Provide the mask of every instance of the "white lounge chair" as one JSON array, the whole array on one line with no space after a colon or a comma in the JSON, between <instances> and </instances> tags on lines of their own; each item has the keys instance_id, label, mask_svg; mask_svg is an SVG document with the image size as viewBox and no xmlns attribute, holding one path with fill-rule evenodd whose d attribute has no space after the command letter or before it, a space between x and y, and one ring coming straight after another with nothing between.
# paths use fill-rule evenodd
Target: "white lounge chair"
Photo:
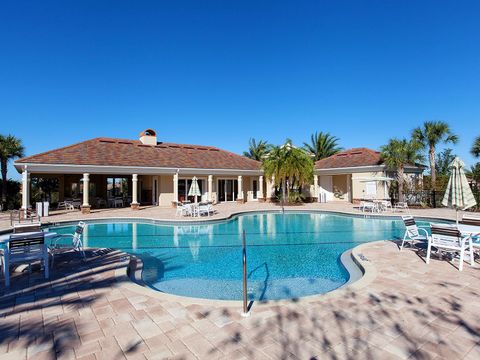
<instances>
[{"instance_id":1,"label":"white lounge chair","mask_svg":"<svg viewBox=\"0 0 480 360\"><path fill-rule=\"evenodd\" d=\"M463 264L465 256L465 252L468 251L470 258L470 265L473 266L474 262L472 240L470 236L464 237L456 227L449 225L431 224L431 235L429 239L427 252L426 263L428 264L430 259L432 246L436 248L440 251L447 252L455 254L460 252L459 265L459 271L463 271Z\"/></svg>"},{"instance_id":2,"label":"white lounge chair","mask_svg":"<svg viewBox=\"0 0 480 360\"><path fill-rule=\"evenodd\" d=\"M393 209L392 204L390 200L384 200L380 202L381 210L384 211L389 211L387 210L393 211Z\"/></svg>"},{"instance_id":3,"label":"white lounge chair","mask_svg":"<svg viewBox=\"0 0 480 360\"><path fill-rule=\"evenodd\" d=\"M429 235L427 230L423 228L419 228L416 223L414 218L409 215L407 216L402 216L402 219L405 225L406 229L400 249L403 250L405 243L411 243L412 248L414 243L414 242L418 241L427 242L429 238ZM420 234L421 231L424 234Z\"/></svg>"},{"instance_id":4,"label":"white lounge chair","mask_svg":"<svg viewBox=\"0 0 480 360\"><path fill-rule=\"evenodd\" d=\"M53 267L54 264L55 254L59 252L63 249L71 249L79 253L84 260L85 258L85 254L83 246L82 235L87 223L80 221L76 227L74 234L61 234L56 237L55 238L49 248L52 256L51 266ZM63 241L61 241L67 239L71 239L71 243Z\"/></svg>"},{"instance_id":5,"label":"white lounge chair","mask_svg":"<svg viewBox=\"0 0 480 360\"><path fill-rule=\"evenodd\" d=\"M28 264L30 269L32 262L41 261L44 267L45 277L47 280L49 277L49 260L48 249L44 241L44 232L35 232L37 233L14 234L10 235L10 238L7 244L7 248L4 253L4 260L3 264L4 268L5 286L10 287L10 265L15 264Z\"/></svg>"},{"instance_id":6,"label":"white lounge chair","mask_svg":"<svg viewBox=\"0 0 480 360\"><path fill-rule=\"evenodd\" d=\"M67 210L71 211L75 210L75 209L72 203L68 201L61 201L63 202L59 202L57 206L57 210Z\"/></svg>"}]
</instances>

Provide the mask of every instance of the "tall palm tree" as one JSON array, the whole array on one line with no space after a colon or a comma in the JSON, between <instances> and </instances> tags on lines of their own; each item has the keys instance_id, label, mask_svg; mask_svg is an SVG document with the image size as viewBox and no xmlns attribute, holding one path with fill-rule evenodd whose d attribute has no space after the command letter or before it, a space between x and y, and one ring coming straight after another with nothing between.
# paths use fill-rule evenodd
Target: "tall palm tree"
<instances>
[{"instance_id":1,"label":"tall palm tree","mask_svg":"<svg viewBox=\"0 0 480 360\"><path fill-rule=\"evenodd\" d=\"M290 188L297 186L301 186L312 182L313 178L313 161L311 156L303 149L295 147L292 143L288 138L284 145L274 147L266 156L262 165L266 178L274 178L274 185L282 187L282 204L289 194ZM287 190L288 194L284 194Z\"/></svg>"},{"instance_id":2,"label":"tall palm tree","mask_svg":"<svg viewBox=\"0 0 480 360\"><path fill-rule=\"evenodd\" d=\"M264 158L267 153L271 150L271 146L267 141L261 140L257 142L254 138L250 138L249 143L249 150L244 152L243 155L244 156L254 160L261 161L263 161Z\"/></svg>"},{"instance_id":3,"label":"tall palm tree","mask_svg":"<svg viewBox=\"0 0 480 360\"><path fill-rule=\"evenodd\" d=\"M471 151L472 155L477 158L480 157L480 136L476 137L472 146Z\"/></svg>"},{"instance_id":4,"label":"tall palm tree","mask_svg":"<svg viewBox=\"0 0 480 360\"><path fill-rule=\"evenodd\" d=\"M1 197L2 204L2 208L5 208L7 195L7 166L9 161L16 158L24 156L24 148L21 140L12 135L5 136L0 134L0 159L2 182L2 199Z\"/></svg>"},{"instance_id":5,"label":"tall palm tree","mask_svg":"<svg viewBox=\"0 0 480 360\"><path fill-rule=\"evenodd\" d=\"M304 148L309 152L315 156L314 159L316 161L333 155L344 149L338 145L339 139L327 132L314 132L316 133L311 135L310 144L304 142Z\"/></svg>"},{"instance_id":6,"label":"tall palm tree","mask_svg":"<svg viewBox=\"0 0 480 360\"><path fill-rule=\"evenodd\" d=\"M458 141L458 136L452 133L450 127L446 122L440 121L427 121L420 127L418 127L413 130L412 135L413 139L419 142L424 149L428 148L431 176L431 184L433 189L435 188L436 180L435 160L436 152L436 146L440 143L449 143L456 144Z\"/></svg>"},{"instance_id":7,"label":"tall palm tree","mask_svg":"<svg viewBox=\"0 0 480 360\"><path fill-rule=\"evenodd\" d=\"M405 166L411 164L411 165L423 161L424 157L421 153L422 145L414 140L398 139L394 138L389 140L388 144L381 147L381 156L386 166L391 170L395 171L398 183L399 201L404 201L404 193L403 195Z\"/></svg>"}]
</instances>

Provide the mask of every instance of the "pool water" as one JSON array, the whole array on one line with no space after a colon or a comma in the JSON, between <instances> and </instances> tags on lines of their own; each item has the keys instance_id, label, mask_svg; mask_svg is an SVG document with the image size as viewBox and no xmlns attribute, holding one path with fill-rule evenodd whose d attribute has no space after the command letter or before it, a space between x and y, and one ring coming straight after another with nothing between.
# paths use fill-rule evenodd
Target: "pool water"
<instances>
[{"instance_id":1,"label":"pool water","mask_svg":"<svg viewBox=\"0 0 480 360\"><path fill-rule=\"evenodd\" d=\"M237 300L242 299L242 234L245 230L247 246L248 289L249 299L264 300L295 298L332 291L349 281L349 274L340 261L341 254L361 243L379 240L402 239L405 229L402 220L383 218L368 218L327 213L255 213L238 216L221 222L207 223L196 225L114 221L107 223L90 223L84 234L84 246L89 247L115 248L140 257L144 261L143 280L147 285L159 291L177 295L201 298ZM49 228L59 233L73 233L75 225ZM428 226L428 223L419 222L418 226Z\"/></svg>"}]
</instances>

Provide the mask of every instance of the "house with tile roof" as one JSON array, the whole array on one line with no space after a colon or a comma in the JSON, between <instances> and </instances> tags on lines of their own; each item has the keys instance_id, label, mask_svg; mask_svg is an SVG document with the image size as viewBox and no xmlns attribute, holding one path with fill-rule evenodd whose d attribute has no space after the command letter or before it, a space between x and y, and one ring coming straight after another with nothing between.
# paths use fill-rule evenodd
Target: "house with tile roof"
<instances>
[{"instance_id":1,"label":"house with tile roof","mask_svg":"<svg viewBox=\"0 0 480 360\"><path fill-rule=\"evenodd\" d=\"M366 148L353 148L338 153L330 157L319 160L315 163L315 173L313 189L314 196L326 201L340 201L357 202L363 199L389 199L389 188L394 175L386 166L381 158L380 152ZM425 167L421 165L413 164L405 167L405 172L406 180L411 183L418 183L422 181Z\"/></svg>"},{"instance_id":2,"label":"house with tile roof","mask_svg":"<svg viewBox=\"0 0 480 360\"><path fill-rule=\"evenodd\" d=\"M58 178L58 201L70 201L82 208L82 212L89 212L91 207L112 207L129 205L136 210L140 204L150 204L162 206L170 206L178 201L193 200L188 194L194 176L197 180L202 195L200 201L224 202L229 201L256 201L264 198L264 182L260 162L218 148L209 146L169 143L158 141L156 132L150 128L140 134L139 140L133 140L109 138L97 138L20 159L14 163L15 168L22 173L24 188L29 189L30 178ZM22 207L29 206L30 196L26 190ZM89 192L83 191L88 186Z\"/></svg>"}]
</instances>

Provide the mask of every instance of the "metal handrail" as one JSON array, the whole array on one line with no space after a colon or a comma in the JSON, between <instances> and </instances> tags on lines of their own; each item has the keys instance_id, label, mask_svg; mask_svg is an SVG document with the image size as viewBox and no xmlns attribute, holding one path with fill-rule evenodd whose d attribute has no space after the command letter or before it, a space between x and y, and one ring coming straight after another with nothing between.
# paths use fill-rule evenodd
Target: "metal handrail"
<instances>
[{"instance_id":1,"label":"metal handrail","mask_svg":"<svg viewBox=\"0 0 480 360\"><path fill-rule=\"evenodd\" d=\"M248 298L247 287L247 264L246 243L246 235L245 230L243 230L242 237L242 245L243 249L242 253L243 269L243 311L242 316L249 316L248 305L248 301L247 296Z\"/></svg>"}]
</instances>

